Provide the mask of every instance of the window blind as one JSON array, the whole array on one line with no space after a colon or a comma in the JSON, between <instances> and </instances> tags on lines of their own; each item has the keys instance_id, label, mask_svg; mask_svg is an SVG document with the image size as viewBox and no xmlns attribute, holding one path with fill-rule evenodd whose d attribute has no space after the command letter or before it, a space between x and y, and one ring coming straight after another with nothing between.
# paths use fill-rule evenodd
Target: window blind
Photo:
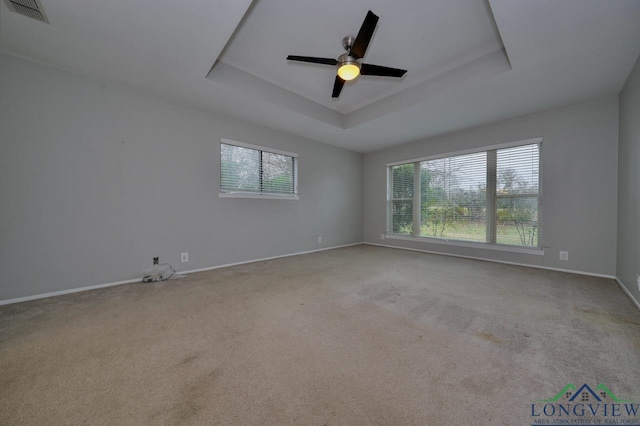
<instances>
[{"instance_id":1,"label":"window blind","mask_svg":"<svg viewBox=\"0 0 640 426\"><path fill-rule=\"evenodd\" d=\"M221 157L220 192L227 193L265 195L295 196L297 192L296 183L296 157L273 152L225 143L221 143Z\"/></svg>"},{"instance_id":2,"label":"window blind","mask_svg":"<svg viewBox=\"0 0 640 426\"><path fill-rule=\"evenodd\" d=\"M528 145L498 150L496 168L497 173L496 188L496 213L497 217L496 242L502 244L533 246L538 246L539 178L539 163L540 153L538 144Z\"/></svg>"},{"instance_id":3,"label":"window blind","mask_svg":"<svg viewBox=\"0 0 640 426\"><path fill-rule=\"evenodd\" d=\"M221 144L221 191L228 191L251 192L256 193L260 191L260 151L226 144Z\"/></svg>"},{"instance_id":4,"label":"window blind","mask_svg":"<svg viewBox=\"0 0 640 426\"><path fill-rule=\"evenodd\" d=\"M284 155L267 152L262 152L262 192L268 193L289 194L294 194L294 187L295 159Z\"/></svg>"},{"instance_id":5,"label":"window blind","mask_svg":"<svg viewBox=\"0 0 640 426\"><path fill-rule=\"evenodd\" d=\"M420 162L421 182L421 218L420 235L426 236L473 241L486 241L486 222L485 218L486 202L487 156L486 152L462 155Z\"/></svg>"},{"instance_id":6,"label":"window blind","mask_svg":"<svg viewBox=\"0 0 640 426\"><path fill-rule=\"evenodd\" d=\"M392 198L391 202L392 216L392 229L394 233L403 234L411 234L413 225L413 208L414 186L414 165L410 163L392 167L391 169L392 177Z\"/></svg>"}]
</instances>

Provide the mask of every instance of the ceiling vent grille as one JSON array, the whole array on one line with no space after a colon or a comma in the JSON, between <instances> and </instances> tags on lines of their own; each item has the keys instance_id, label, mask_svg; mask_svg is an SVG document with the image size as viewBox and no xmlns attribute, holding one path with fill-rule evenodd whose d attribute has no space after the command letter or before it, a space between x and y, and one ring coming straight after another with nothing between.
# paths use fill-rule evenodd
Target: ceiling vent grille
<instances>
[{"instance_id":1,"label":"ceiling vent grille","mask_svg":"<svg viewBox=\"0 0 640 426\"><path fill-rule=\"evenodd\" d=\"M17 13L42 22L49 23L48 19L41 4L39 0L4 0L9 9Z\"/></svg>"}]
</instances>

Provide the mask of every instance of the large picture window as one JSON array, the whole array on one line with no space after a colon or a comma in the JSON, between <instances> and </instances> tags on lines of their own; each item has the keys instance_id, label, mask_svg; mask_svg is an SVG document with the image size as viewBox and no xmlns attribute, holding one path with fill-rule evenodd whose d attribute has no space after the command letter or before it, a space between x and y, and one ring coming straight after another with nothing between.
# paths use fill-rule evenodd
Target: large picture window
<instances>
[{"instance_id":1,"label":"large picture window","mask_svg":"<svg viewBox=\"0 0 640 426\"><path fill-rule=\"evenodd\" d=\"M222 139L220 147L221 157L220 196L227 197L274 198L284 198L297 199L297 154L276 150L229 140Z\"/></svg>"},{"instance_id":2,"label":"large picture window","mask_svg":"<svg viewBox=\"0 0 640 426\"><path fill-rule=\"evenodd\" d=\"M540 163L541 138L527 143L482 151L434 158L421 159L389 165L388 233L416 237L425 237L445 240L475 242L516 246L539 247Z\"/></svg>"}]
</instances>

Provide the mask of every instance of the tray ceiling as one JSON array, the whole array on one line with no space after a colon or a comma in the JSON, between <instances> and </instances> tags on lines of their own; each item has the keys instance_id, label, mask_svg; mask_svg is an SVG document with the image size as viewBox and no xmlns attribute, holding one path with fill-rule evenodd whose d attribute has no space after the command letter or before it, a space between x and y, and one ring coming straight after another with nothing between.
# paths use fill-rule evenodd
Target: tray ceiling
<instances>
[{"instance_id":1,"label":"tray ceiling","mask_svg":"<svg viewBox=\"0 0 640 426\"><path fill-rule=\"evenodd\" d=\"M640 0L605 2L597 0L445 0L385 2L381 0L342 2L330 0L320 2L284 0L224 0L181 2L156 1L41 0L49 25L12 12L0 1L0 50L109 83L127 86L163 98L360 152L369 152L420 138L619 92L640 52ZM287 62L287 54L332 57L342 54L341 38L356 34L368 9L381 16L364 62L408 69L402 80L363 76L346 85L338 101L330 98L335 71L333 67Z\"/></svg>"}]
</instances>

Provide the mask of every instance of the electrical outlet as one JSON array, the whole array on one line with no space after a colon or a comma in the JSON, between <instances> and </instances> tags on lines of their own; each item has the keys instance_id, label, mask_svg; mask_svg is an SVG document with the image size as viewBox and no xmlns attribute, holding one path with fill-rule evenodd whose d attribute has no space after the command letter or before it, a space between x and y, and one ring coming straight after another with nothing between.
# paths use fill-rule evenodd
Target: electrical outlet
<instances>
[{"instance_id":1,"label":"electrical outlet","mask_svg":"<svg viewBox=\"0 0 640 426\"><path fill-rule=\"evenodd\" d=\"M153 265L157 265L159 262L159 257L153 257Z\"/></svg>"},{"instance_id":2,"label":"electrical outlet","mask_svg":"<svg viewBox=\"0 0 640 426\"><path fill-rule=\"evenodd\" d=\"M638 289L640 292L640 275L637 275L637 283Z\"/></svg>"},{"instance_id":3,"label":"electrical outlet","mask_svg":"<svg viewBox=\"0 0 640 426\"><path fill-rule=\"evenodd\" d=\"M321 244L322 242L322 237L320 236L318 236L317 240L318 244Z\"/></svg>"},{"instance_id":4,"label":"electrical outlet","mask_svg":"<svg viewBox=\"0 0 640 426\"><path fill-rule=\"evenodd\" d=\"M385 235L383 232L381 235L380 233L380 238L381 240L385 240Z\"/></svg>"},{"instance_id":5,"label":"electrical outlet","mask_svg":"<svg viewBox=\"0 0 640 426\"><path fill-rule=\"evenodd\" d=\"M181 252L181 258L180 256L181 263L189 262L188 261L188 254L187 252L183 252L182 254Z\"/></svg>"},{"instance_id":6,"label":"electrical outlet","mask_svg":"<svg viewBox=\"0 0 640 426\"><path fill-rule=\"evenodd\" d=\"M559 259L564 261L568 261L568 255L569 255L567 251L560 251L559 254Z\"/></svg>"}]
</instances>

